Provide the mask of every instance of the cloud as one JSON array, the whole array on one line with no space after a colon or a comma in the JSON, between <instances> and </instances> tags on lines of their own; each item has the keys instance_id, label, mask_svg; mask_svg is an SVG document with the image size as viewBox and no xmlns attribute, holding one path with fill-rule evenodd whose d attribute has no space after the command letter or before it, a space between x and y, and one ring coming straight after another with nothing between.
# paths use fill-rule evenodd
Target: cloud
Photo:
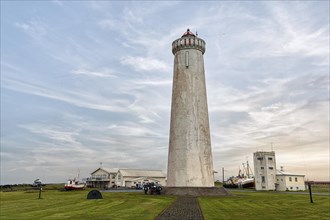
<instances>
[{"instance_id":1,"label":"cloud","mask_svg":"<svg viewBox=\"0 0 330 220\"><path fill-rule=\"evenodd\" d=\"M52 0L51 2L59 6L63 6L64 5L63 1L57 0Z\"/></svg>"},{"instance_id":2,"label":"cloud","mask_svg":"<svg viewBox=\"0 0 330 220\"><path fill-rule=\"evenodd\" d=\"M33 95L50 99L55 100L61 101L79 107L91 109L98 110L113 112L127 112L127 107L130 103L130 100L120 99L114 99L110 101L104 97L97 95L85 90L76 90L74 91L70 89L66 90L66 89L59 90L55 88L52 90L43 86L36 84L29 83L19 80L11 79L5 78L7 79L3 79L3 83L2 87L8 89L19 92Z\"/></svg>"},{"instance_id":3,"label":"cloud","mask_svg":"<svg viewBox=\"0 0 330 220\"><path fill-rule=\"evenodd\" d=\"M275 54L279 54L280 55L294 53L301 55L310 56L318 56L323 58L328 57L329 59L329 51L326 46L328 44L329 36L329 24L321 27L305 25L304 21L299 23L295 17L298 14L292 14L292 12L282 5L278 5L271 8L271 12L275 15L274 22L277 22L279 26L283 31L282 36L286 37L279 40L283 43L282 47L278 47L278 50L275 50Z\"/></svg>"},{"instance_id":4,"label":"cloud","mask_svg":"<svg viewBox=\"0 0 330 220\"><path fill-rule=\"evenodd\" d=\"M97 71L93 71L87 70L82 68L82 69L73 70L72 73L78 75L83 75L95 77L118 77L114 74L113 74L111 70Z\"/></svg>"},{"instance_id":5,"label":"cloud","mask_svg":"<svg viewBox=\"0 0 330 220\"><path fill-rule=\"evenodd\" d=\"M30 36L35 38L39 38L47 34L47 30L46 26L43 22L36 20L32 20L28 22L15 22L15 27L19 28L20 29Z\"/></svg>"},{"instance_id":6,"label":"cloud","mask_svg":"<svg viewBox=\"0 0 330 220\"><path fill-rule=\"evenodd\" d=\"M30 124L28 125L18 125L19 128L22 128L27 130L33 133L40 135L49 139L52 141L59 142L63 143L76 144L75 136L78 136L78 132L67 131L63 131L63 128L57 127L51 125L39 124Z\"/></svg>"},{"instance_id":7,"label":"cloud","mask_svg":"<svg viewBox=\"0 0 330 220\"><path fill-rule=\"evenodd\" d=\"M164 62L160 60L148 57L140 57L124 56L126 57L122 57L120 62L121 62L122 65L128 65L130 66L137 71L149 71L147 72L157 71L166 72L170 70L170 67Z\"/></svg>"}]
</instances>

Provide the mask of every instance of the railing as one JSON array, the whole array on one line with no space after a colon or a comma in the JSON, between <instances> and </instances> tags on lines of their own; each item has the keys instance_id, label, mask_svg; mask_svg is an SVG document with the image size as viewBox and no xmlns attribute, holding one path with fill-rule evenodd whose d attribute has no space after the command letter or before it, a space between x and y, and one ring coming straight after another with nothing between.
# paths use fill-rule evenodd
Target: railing
<instances>
[{"instance_id":1,"label":"railing","mask_svg":"<svg viewBox=\"0 0 330 220\"><path fill-rule=\"evenodd\" d=\"M91 178L87 178L87 181L111 181L111 179L109 178L93 177L89 177ZM114 180L113 178L112 180Z\"/></svg>"},{"instance_id":2,"label":"railing","mask_svg":"<svg viewBox=\"0 0 330 220\"><path fill-rule=\"evenodd\" d=\"M189 49L191 48L200 50L204 55L205 51L205 41L197 37L193 36L189 37L183 37L175 40L172 44L172 53L174 54L178 51L182 49Z\"/></svg>"}]
</instances>

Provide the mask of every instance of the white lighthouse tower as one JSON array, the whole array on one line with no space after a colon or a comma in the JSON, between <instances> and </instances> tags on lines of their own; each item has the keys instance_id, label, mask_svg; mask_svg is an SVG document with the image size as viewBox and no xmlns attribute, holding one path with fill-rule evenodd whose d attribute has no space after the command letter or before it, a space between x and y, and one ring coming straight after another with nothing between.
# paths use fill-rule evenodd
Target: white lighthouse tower
<instances>
[{"instance_id":1,"label":"white lighthouse tower","mask_svg":"<svg viewBox=\"0 0 330 220\"><path fill-rule=\"evenodd\" d=\"M197 37L188 29L183 36L172 43L172 51L174 55L174 72L173 81L172 100L169 149L168 158L167 187L214 187L213 168L210 135L208 112L205 79L203 55L205 51L205 41Z\"/></svg>"}]
</instances>

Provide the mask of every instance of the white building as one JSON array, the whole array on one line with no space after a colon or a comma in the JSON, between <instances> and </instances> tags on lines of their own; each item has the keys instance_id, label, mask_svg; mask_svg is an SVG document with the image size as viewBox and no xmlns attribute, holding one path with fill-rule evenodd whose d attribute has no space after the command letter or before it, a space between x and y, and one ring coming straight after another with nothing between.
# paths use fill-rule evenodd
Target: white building
<instances>
[{"instance_id":1,"label":"white building","mask_svg":"<svg viewBox=\"0 0 330 220\"><path fill-rule=\"evenodd\" d=\"M304 179L305 175L289 173L290 172L285 172L283 169L283 167L281 167L281 170L277 170L276 179L276 190L279 191L294 191L305 190L305 183Z\"/></svg>"},{"instance_id":2,"label":"white building","mask_svg":"<svg viewBox=\"0 0 330 220\"><path fill-rule=\"evenodd\" d=\"M254 166L255 184L256 190L275 190L276 178L276 166L275 153L274 151L268 152L259 152L259 151L254 153Z\"/></svg>"},{"instance_id":3,"label":"white building","mask_svg":"<svg viewBox=\"0 0 330 220\"><path fill-rule=\"evenodd\" d=\"M289 190L290 191L294 191L305 190L304 175L285 172L281 166L281 170L276 170L276 166L275 151L269 152L254 152L254 160L255 182L255 186L256 190L270 190L285 191Z\"/></svg>"},{"instance_id":4,"label":"white building","mask_svg":"<svg viewBox=\"0 0 330 220\"><path fill-rule=\"evenodd\" d=\"M99 188L109 188L113 187L116 183L116 176L118 172L118 169L106 168L98 168L98 169L94 171L91 173L91 177L87 178L86 183L88 187Z\"/></svg>"},{"instance_id":5,"label":"white building","mask_svg":"<svg viewBox=\"0 0 330 220\"><path fill-rule=\"evenodd\" d=\"M164 186L166 185L166 175L160 170L152 170L132 169L119 169L116 176L116 182L117 186L124 187L134 187L137 185L143 185L144 183L153 182L160 184Z\"/></svg>"}]
</instances>

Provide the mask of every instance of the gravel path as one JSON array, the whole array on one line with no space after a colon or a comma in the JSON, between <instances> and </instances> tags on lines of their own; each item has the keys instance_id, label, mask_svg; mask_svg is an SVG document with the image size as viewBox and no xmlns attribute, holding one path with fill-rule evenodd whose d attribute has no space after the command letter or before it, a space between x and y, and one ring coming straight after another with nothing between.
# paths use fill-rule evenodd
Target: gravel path
<instances>
[{"instance_id":1,"label":"gravel path","mask_svg":"<svg viewBox=\"0 0 330 220\"><path fill-rule=\"evenodd\" d=\"M197 197L190 197L186 196L188 197L178 197L176 201L175 201L158 216L155 220L202 220L204 219L198 202Z\"/></svg>"}]
</instances>

